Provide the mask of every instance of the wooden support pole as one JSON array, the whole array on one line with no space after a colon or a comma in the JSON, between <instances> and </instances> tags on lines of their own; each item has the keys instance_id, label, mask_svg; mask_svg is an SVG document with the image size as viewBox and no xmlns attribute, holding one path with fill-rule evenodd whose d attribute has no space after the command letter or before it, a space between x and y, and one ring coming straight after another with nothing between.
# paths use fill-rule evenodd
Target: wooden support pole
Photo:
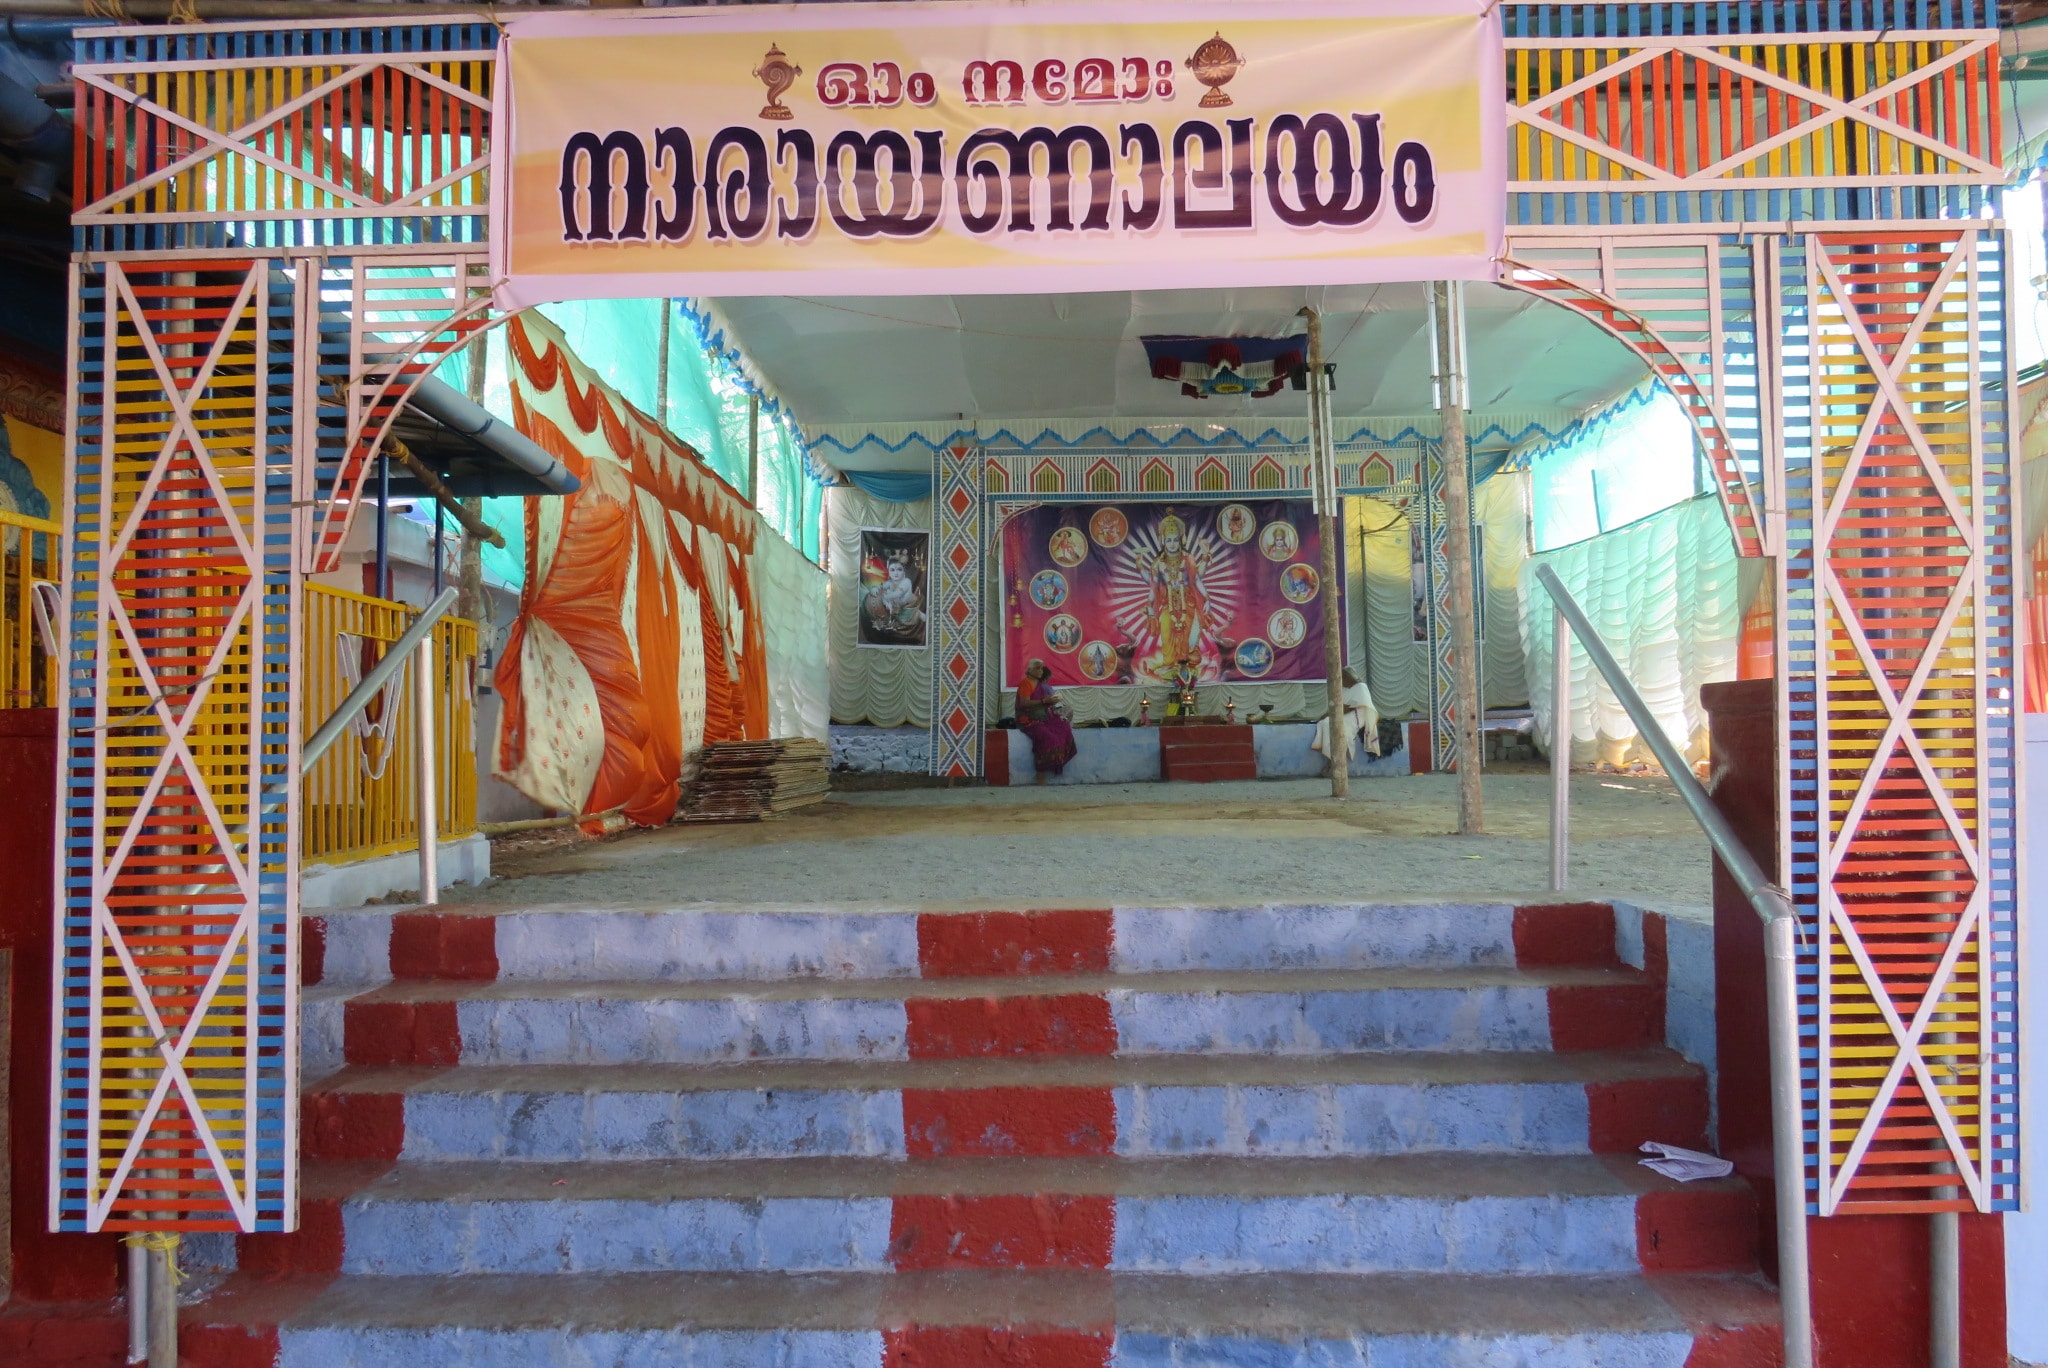
<instances>
[{"instance_id":1,"label":"wooden support pole","mask_svg":"<svg viewBox=\"0 0 2048 1368\"><path fill-rule=\"evenodd\" d=\"M460 500L453 511L464 530L458 574L459 597L455 611L456 615L483 627L486 644L490 641L490 602L485 588L481 544L486 541L503 548L503 536L482 522L482 500L473 497ZM483 402L488 335L471 345L466 377L466 395L473 402ZM479 527L485 529L481 535L471 529Z\"/></svg>"},{"instance_id":2,"label":"wooden support pole","mask_svg":"<svg viewBox=\"0 0 2048 1368\"><path fill-rule=\"evenodd\" d=\"M1339 529L1337 517L1336 486L1320 313L1313 309L1303 309L1307 324L1312 485L1319 517L1321 592L1327 689L1326 754L1333 798L1348 798L1349 747L1343 693L1343 649L1337 563Z\"/></svg>"},{"instance_id":3,"label":"wooden support pole","mask_svg":"<svg viewBox=\"0 0 2048 1368\"><path fill-rule=\"evenodd\" d=\"M385 444L387 455L398 459L421 484L438 505L454 517L468 535L502 548L505 544L502 535L482 521L480 514L469 509L403 441L395 437L387 437Z\"/></svg>"},{"instance_id":4,"label":"wooden support pole","mask_svg":"<svg viewBox=\"0 0 2048 1368\"><path fill-rule=\"evenodd\" d=\"M760 508L759 487L759 397L750 393L748 400L748 482L747 497L756 509Z\"/></svg>"},{"instance_id":5,"label":"wooden support pole","mask_svg":"<svg viewBox=\"0 0 2048 1368\"><path fill-rule=\"evenodd\" d=\"M657 367L657 386L654 405L654 414L657 426L666 432L671 356L674 301L664 297L660 302L662 315L658 346Z\"/></svg>"},{"instance_id":6,"label":"wooden support pole","mask_svg":"<svg viewBox=\"0 0 2048 1368\"><path fill-rule=\"evenodd\" d=\"M1484 834L1481 768L1483 757L1471 526L1470 468L1465 421L1465 378L1463 374L1463 291L1461 282L1436 282L1432 287L1437 353L1435 358L1442 431L1444 497L1455 698L1456 766L1459 782L1459 834Z\"/></svg>"}]
</instances>

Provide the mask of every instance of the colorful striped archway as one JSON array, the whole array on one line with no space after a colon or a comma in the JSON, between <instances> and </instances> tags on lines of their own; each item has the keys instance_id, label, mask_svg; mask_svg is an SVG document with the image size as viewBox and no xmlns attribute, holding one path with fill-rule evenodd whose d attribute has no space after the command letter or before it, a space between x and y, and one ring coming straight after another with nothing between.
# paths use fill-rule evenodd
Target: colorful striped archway
<instances>
[{"instance_id":1,"label":"colorful striped archway","mask_svg":"<svg viewBox=\"0 0 2048 1368\"><path fill-rule=\"evenodd\" d=\"M1985 212L2000 176L1995 8L1984 0L1817 0L1812 5L1504 4L1510 153L1508 266L1518 283L1590 316L1641 349L1702 425L1740 548L1774 559L1781 756L1781 873L1803 914L1810 1208L1814 1212L2013 1209L2017 1204L2015 655L2006 234ZM63 782L66 832L57 874L63 947L52 1203L65 1230L292 1230L296 1223L297 739L302 721L289 665L300 621L300 580L338 546L354 491L404 383L486 318L495 27L483 22L357 21L83 30L77 44L78 147ZM983 471L966 449L940 455L940 559L964 577L979 544ZM973 767L973 670L947 685ZM964 592L940 642L974 638L979 595Z\"/></svg>"}]
</instances>

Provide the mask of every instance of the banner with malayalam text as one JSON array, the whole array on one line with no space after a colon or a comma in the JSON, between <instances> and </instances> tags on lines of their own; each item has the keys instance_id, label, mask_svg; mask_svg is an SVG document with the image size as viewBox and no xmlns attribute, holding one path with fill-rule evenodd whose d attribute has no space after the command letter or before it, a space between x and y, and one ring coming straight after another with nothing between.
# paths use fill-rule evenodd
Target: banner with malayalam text
<instances>
[{"instance_id":1,"label":"banner with malayalam text","mask_svg":"<svg viewBox=\"0 0 2048 1368\"><path fill-rule=\"evenodd\" d=\"M1012 293L1215 286L1342 284L1494 276L1505 216L1505 107L1499 26L1481 0L1273 0L1258 4L1127 0L1105 5L852 4L533 15L507 22L492 247L508 307L566 298L696 295Z\"/></svg>"}]
</instances>

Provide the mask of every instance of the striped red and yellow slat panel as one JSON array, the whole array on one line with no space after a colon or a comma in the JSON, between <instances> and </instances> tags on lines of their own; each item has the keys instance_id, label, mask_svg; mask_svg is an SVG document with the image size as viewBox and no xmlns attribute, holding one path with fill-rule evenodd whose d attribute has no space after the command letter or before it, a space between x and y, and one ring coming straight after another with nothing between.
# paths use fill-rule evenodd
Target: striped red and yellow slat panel
<instances>
[{"instance_id":1,"label":"striped red and yellow slat panel","mask_svg":"<svg viewBox=\"0 0 2048 1368\"><path fill-rule=\"evenodd\" d=\"M250 841L251 798L276 768L280 708L255 705L280 682L264 661L281 635L275 570L289 567L289 549L271 546L290 488L274 474L264 412L272 397L268 266L260 261L202 259L106 268L105 311L82 346L97 364L80 372L102 409L90 455L82 433L79 465L99 497L79 500L78 535L93 578L74 587L90 615L74 622L74 645L99 687L67 702L76 776L67 805L85 887L67 889L59 1109L59 1215L68 1229L249 1229L266 1207L275 1223L285 1194L286 1016L274 1000L286 956L277 918L263 925L272 824Z\"/></svg>"},{"instance_id":2,"label":"striped red and yellow slat panel","mask_svg":"<svg viewBox=\"0 0 2048 1368\"><path fill-rule=\"evenodd\" d=\"M1812 485L1821 702L1816 728L1820 869L1818 1170L1823 1211L1977 1210L1987 1203L1991 1172L1985 988L1992 972L1985 928L1990 852L1980 824L1980 776L1986 763L1982 682L1983 413L1978 373L1985 267L1976 230L1817 235L1808 252L1814 405Z\"/></svg>"},{"instance_id":3,"label":"striped red and yellow slat panel","mask_svg":"<svg viewBox=\"0 0 2048 1368\"><path fill-rule=\"evenodd\" d=\"M494 66L492 53L340 53L325 61L298 56L203 57L116 66L82 63L78 68L76 180L82 220L111 216L356 216L406 209L444 209L487 204L488 117Z\"/></svg>"},{"instance_id":4,"label":"striped red and yellow slat panel","mask_svg":"<svg viewBox=\"0 0 2048 1368\"><path fill-rule=\"evenodd\" d=\"M1868 33L1761 41L1694 35L1647 37L1631 42L1607 38L1509 39L1508 88L1512 117L1510 182L1515 189L1558 189L1589 183L1654 188L1715 181L1740 182L1747 187L1796 186L1837 179L1902 184L1994 183L1999 179L2000 131L1995 88L1996 32L1986 31L1909 36Z\"/></svg>"}]
</instances>

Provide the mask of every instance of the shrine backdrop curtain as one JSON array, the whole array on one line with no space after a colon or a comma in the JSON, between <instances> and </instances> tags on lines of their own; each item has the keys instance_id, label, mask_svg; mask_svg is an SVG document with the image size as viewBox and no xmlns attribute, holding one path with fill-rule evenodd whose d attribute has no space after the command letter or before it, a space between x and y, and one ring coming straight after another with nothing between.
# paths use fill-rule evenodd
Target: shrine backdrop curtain
<instances>
[{"instance_id":1,"label":"shrine backdrop curtain","mask_svg":"<svg viewBox=\"0 0 2048 1368\"><path fill-rule=\"evenodd\" d=\"M830 713L832 722L887 727L930 725L930 648L861 648L855 643L860 608L861 530L865 528L929 530L932 521L930 499L905 502L878 499L851 485L828 489L830 552Z\"/></svg>"},{"instance_id":2,"label":"shrine backdrop curtain","mask_svg":"<svg viewBox=\"0 0 2048 1368\"><path fill-rule=\"evenodd\" d=\"M1346 599L1347 663L1368 683L1382 717L1397 718L1425 711L1427 692L1426 646L1414 640L1408 516L1404 508L1367 497L1351 496L1342 500ZM1485 529L1487 638L1483 643L1486 708L1518 707L1528 701L1520 628L1521 568L1527 553L1527 474L1509 471L1486 480L1475 495L1475 520ZM1270 702L1274 720L1311 720L1327 710L1326 688L1320 683L1234 684L1200 689L1197 704L1205 712L1222 714L1226 701L1235 701L1241 718ZM1139 716L1140 689L1124 686L1065 690L1077 723ZM992 565L985 589L985 610L991 623L1000 623L1007 606L1000 566ZM1014 713L1013 690L991 693L990 721ZM1165 691L1153 688L1155 711Z\"/></svg>"},{"instance_id":3,"label":"shrine backdrop curtain","mask_svg":"<svg viewBox=\"0 0 2048 1368\"><path fill-rule=\"evenodd\" d=\"M1707 720L1699 698L1700 685L1734 678L1743 607L1742 585L1733 540L1717 498L1707 494L1583 542L1531 556L1523 567L1521 628L1527 679L1547 682L1551 676L1552 610L1548 594L1533 580L1536 565L1551 565L1602 636L1675 745L1695 761L1707 757ZM1574 649L1571 732L1574 761L1618 764L1651 757L1625 712L1582 648ZM1541 685L1531 690L1539 742L1547 749L1552 729L1550 690Z\"/></svg>"},{"instance_id":4,"label":"shrine backdrop curtain","mask_svg":"<svg viewBox=\"0 0 2048 1368\"><path fill-rule=\"evenodd\" d=\"M572 354L558 329L535 313L507 324L511 406L517 427L567 465L583 484L574 495L526 501L526 575L520 614L511 626L495 677L503 699L496 772L539 804L587 814L622 807L629 820L651 826L671 820L689 758L707 741L763 738L769 732L769 663L752 568L758 541L771 535L737 492Z\"/></svg>"}]
</instances>

